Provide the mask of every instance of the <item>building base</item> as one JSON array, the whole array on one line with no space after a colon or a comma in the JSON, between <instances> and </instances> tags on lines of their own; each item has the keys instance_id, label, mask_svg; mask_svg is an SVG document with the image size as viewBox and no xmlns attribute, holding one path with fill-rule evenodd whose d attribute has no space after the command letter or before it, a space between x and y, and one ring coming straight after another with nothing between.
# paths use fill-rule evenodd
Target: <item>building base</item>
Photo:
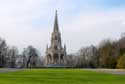
<instances>
[{"instance_id":1,"label":"building base","mask_svg":"<svg viewBox=\"0 0 125 84\"><path fill-rule=\"evenodd\" d=\"M66 68L67 66L60 64L47 64L49 65L44 65L44 67L49 68Z\"/></svg>"}]
</instances>

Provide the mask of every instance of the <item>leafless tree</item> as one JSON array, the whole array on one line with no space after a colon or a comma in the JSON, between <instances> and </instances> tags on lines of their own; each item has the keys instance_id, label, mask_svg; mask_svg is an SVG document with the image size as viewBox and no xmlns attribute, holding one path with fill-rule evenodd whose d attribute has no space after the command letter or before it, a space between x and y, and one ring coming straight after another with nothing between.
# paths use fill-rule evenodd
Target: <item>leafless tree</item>
<instances>
[{"instance_id":1,"label":"leafless tree","mask_svg":"<svg viewBox=\"0 0 125 84\"><path fill-rule=\"evenodd\" d=\"M5 58L7 50L7 46L6 41L1 38L0 39L0 67L4 67L6 63L6 58Z\"/></svg>"},{"instance_id":2,"label":"leafless tree","mask_svg":"<svg viewBox=\"0 0 125 84\"><path fill-rule=\"evenodd\" d=\"M25 54L26 52L27 64L26 63L27 68L29 68L36 67L38 58L38 53L36 49L37 48L35 48L32 46L28 46L26 49Z\"/></svg>"},{"instance_id":3,"label":"leafless tree","mask_svg":"<svg viewBox=\"0 0 125 84\"><path fill-rule=\"evenodd\" d=\"M93 46L84 47L86 48L82 48L79 50L80 60L82 60L78 62L81 62L81 67L97 67L98 63L98 55L96 47L92 45Z\"/></svg>"}]
</instances>

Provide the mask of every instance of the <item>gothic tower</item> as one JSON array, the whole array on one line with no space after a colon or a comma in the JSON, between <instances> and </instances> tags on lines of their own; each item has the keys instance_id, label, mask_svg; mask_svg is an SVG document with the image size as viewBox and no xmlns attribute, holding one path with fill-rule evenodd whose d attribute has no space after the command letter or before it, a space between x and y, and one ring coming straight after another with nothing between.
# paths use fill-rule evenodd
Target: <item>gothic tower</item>
<instances>
[{"instance_id":1,"label":"gothic tower","mask_svg":"<svg viewBox=\"0 0 125 84\"><path fill-rule=\"evenodd\" d=\"M65 44L63 48L62 46L61 39L61 33L59 32L58 19L57 15L57 11L56 10L54 25L53 31L51 35L51 43L49 48L47 44L46 53L46 57L45 61L46 63L44 64L49 65L64 65L66 62L66 48Z\"/></svg>"}]
</instances>

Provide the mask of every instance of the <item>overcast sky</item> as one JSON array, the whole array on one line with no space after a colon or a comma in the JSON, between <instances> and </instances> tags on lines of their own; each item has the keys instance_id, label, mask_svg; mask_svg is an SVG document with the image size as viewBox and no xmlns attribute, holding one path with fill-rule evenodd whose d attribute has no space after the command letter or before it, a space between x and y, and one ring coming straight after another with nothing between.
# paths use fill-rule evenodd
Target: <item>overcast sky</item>
<instances>
[{"instance_id":1,"label":"overcast sky","mask_svg":"<svg viewBox=\"0 0 125 84\"><path fill-rule=\"evenodd\" d=\"M68 53L73 53L77 51L82 47L84 46L88 46L92 44L95 45L99 44L100 41L107 38L110 38L114 40L120 38L121 34L125 31L125 0L0 0L0 37L4 38L10 46L16 46L21 50L29 45L32 45L38 49L39 49L39 53L40 51L43 56L45 53L46 45L50 43L51 31L52 33L54 22L55 10L58 10L59 26L61 33L62 40L64 45L64 43L66 44Z\"/></svg>"}]
</instances>

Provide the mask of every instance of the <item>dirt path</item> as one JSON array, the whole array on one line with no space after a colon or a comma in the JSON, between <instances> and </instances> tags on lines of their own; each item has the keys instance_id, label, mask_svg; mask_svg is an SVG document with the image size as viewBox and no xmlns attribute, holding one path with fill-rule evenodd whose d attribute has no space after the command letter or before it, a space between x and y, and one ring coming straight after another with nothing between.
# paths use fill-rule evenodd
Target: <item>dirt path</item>
<instances>
[{"instance_id":1,"label":"dirt path","mask_svg":"<svg viewBox=\"0 0 125 84\"><path fill-rule=\"evenodd\" d=\"M98 71L106 73L116 74L121 75L125 75L125 69L89 69L91 70Z\"/></svg>"},{"instance_id":2,"label":"dirt path","mask_svg":"<svg viewBox=\"0 0 125 84\"><path fill-rule=\"evenodd\" d=\"M22 69L10 68L0 68L0 73L11 72L20 70L24 70Z\"/></svg>"},{"instance_id":3,"label":"dirt path","mask_svg":"<svg viewBox=\"0 0 125 84\"><path fill-rule=\"evenodd\" d=\"M121 75L125 75L125 69L88 69L86 70L91 70L95 71L100 72L108 73ZM10 68L0 68L0 73L12 72L14 71L25 70L23 69Z\"/></svg>"}]
</instances>

